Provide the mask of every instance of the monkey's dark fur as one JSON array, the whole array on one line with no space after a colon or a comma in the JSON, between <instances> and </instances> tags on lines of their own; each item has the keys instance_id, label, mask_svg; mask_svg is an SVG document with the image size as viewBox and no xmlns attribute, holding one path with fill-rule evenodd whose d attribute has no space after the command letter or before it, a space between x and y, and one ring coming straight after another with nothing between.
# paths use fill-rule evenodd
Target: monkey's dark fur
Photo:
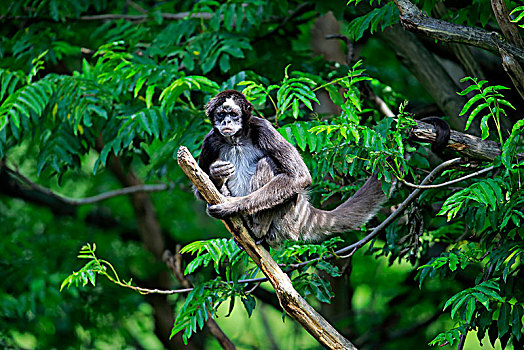
<instances>
[{"instance_id":1,"label":"monkey's dark fur","mask_svg":"<svg viewBox=\"0 0 524 350\"><path fill-rule=\"evenodd\" d=\"M332 211L325 211L314 208L308 201L306 191L311 184L311 175L297 150L290 144L265 120L252 115L252 106L241 93L233 90L227 90L216 95L206 106L206 114L213 124L213 128L204 139L199 160L200 167L206 172L217 187L225 196L233 196L232 201L208 207L208 214L221 219L239 214L245 218L252 232L260 243L264 241L274 247L284 240L321 241L329 234L343 232L357 228L371 218L386 199L376 176L371 176L355 195Z\"/></svg>"},{"instance_id":2,"label":"monkey's dark fur","mask_svg":"<svg viewBox=\"0 0 524 350\"><path fill-rule=\"evenodd\" d=\"M428 123L434 126L436 131L436 140L432 143L431 148L432 151L440 155L445 148L450 138L450 127L447 122L442 119L438 117L427 117L420 120L427 123Z\"/></svg>"}]
</instances>

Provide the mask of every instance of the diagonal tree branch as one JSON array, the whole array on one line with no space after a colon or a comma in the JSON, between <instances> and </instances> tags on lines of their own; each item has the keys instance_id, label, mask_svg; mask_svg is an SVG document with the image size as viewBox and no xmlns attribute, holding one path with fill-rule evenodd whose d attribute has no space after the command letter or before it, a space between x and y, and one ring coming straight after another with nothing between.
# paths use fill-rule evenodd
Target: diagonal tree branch
<instances>
[{"instance_id":1,"label":"diagonal tree branch","mask_svg":"<svg viewBox=\"0 0 524 350\"><path fill-rule=\"evenodd\" d=\"M489 32L483 29L456 24L437 19L427 16L412 3L407 0L393 0L400 12L400 19L401 23L407 30L420 33L432 38L447 42L462 43L481 48L497 54L499 53L499 47L501 47L512 55L520 62L524 62L524 50L521 48L504 41L501 35L496 32Z\"/></svg>"},{"instance_id":2,"label":"diagonal tree branch","mask_svg":"<svg viewBox=\"0 0 524 350\"><path fill-rule=\"evenodd\" d=\"M230 232L268 279L273 286L283 309L298 322L318 341L324 346L330 349L357 349L354 345L346 339L316 311L309 305L306 301L293 287L289 278L280 268L272 258L268 251L254 242L238 217L233 217L223 221ZM177 158L180 166L209 204L218 204L223 202L227 199L219 193L208 177L200 168L187 148L182 145L178 151Z\"/></svg>"}]
</instances>

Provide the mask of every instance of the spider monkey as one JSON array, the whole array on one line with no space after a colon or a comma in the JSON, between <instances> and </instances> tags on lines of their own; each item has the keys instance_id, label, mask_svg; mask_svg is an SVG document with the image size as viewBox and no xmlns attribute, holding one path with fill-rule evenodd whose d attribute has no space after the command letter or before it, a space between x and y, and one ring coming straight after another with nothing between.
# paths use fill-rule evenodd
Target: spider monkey
<instances>
[{"instance_id":1,"label":"spider monkey","mask_svg":"<svg viewBox=\"0 0 524 350\"><path fill-rule=\"evenodd\" d=\"M216 95L205 107L205 112L212 122L213 128L204 139L198 164L209 176L218 189L232 200L221 204L208 206L207 212L210 216L221 219L240 214L247 221L251 232L258 243L265 243L276 248L284 240L320 241L332 233L339 233L358 228L372 217L386 199L376 175L371 176L353 196L334 210L325 211L314 208L308 201L306 190L311 185L312 181L309 171L298 151L278 133L268 121L252 115L253 106L247 100L242 93L234 90L226 90Z\"/></svg>"}]
</instances>

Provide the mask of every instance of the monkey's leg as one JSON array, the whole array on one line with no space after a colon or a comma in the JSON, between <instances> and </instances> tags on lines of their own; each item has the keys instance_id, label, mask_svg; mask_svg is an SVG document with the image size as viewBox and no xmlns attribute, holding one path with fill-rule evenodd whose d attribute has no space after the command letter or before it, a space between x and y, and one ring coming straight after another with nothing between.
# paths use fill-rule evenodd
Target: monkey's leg
<instances>
[{"instance_id":1,"label":"monkey's leg","mask_svg":"<svg viewBox=\"0 0 524 350\"><path fill-rule=\"evenodd\" d=\"M268 209L257 213L250 216L251 225L250 225L256 239L256 243L259 244L272 240L270 229L274 216L274 210ZM265 157L259 160L255 173L251 179L250 187L251 192L255 191L263 186L271 180L275 175L273 169L276 168L273 161L269 157Z\"/></svg>"}]
</instances>

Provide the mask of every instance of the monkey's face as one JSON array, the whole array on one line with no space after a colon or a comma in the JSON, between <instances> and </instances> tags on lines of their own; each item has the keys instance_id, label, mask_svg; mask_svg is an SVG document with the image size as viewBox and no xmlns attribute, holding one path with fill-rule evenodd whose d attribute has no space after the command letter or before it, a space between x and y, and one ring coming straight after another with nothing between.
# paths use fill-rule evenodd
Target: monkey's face
<instances>
[{"instance_id":1,"label":"monkey's face","mask_svg":"<svg viewBox=\"0 0 524 350\"><path fill-rule=\"evenodd\" d=\"M238 133L242 128L242 112L241 108L237 105L233 99L228 98L222 105L215 109L214 115L213 122L214 127L224 136L230 137Z\"/></svg>"}]
</instances>

